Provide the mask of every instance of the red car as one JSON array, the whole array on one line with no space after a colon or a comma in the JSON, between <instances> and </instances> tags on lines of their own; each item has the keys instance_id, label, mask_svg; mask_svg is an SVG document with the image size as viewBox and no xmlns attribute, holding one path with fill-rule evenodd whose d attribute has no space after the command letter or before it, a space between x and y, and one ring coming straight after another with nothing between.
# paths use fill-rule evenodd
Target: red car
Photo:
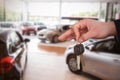
<instances>
[{"instance_id":1,"label":"red car","mask_svg":"<svg viewBox=\"0 0 120 80\"><path fill-rule=\"evenodd\" d=\"M25 34L29 35L32 34L36 35L37 33L37 31L35 27L33 27L35 26L30 23L26 22L21 24L22 28L22 34L24 35Z\"/></svg>"}]
</instances>

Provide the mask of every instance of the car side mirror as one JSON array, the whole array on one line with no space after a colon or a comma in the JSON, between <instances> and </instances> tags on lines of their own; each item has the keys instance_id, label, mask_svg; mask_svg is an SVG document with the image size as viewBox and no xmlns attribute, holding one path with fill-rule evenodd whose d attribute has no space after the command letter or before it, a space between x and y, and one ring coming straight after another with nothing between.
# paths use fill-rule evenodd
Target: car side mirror
<instances>
[{"instance_id":1,"label":"car side mirror","mask_svg":"<svg viewBox=\"0 0 120 80\"><path fill-rule=\"evenodd\" d=\"M25 43L30 42L30 39L26 38L24 40Z\"/></svg>"},{"instance_id":2,"label":"car side mirror","mask_svg":"<svg viewBox=\"0 0 120 80\"><path fill-rule=\"evenodd\" d=\"M9 51L13 53L14 51L15 53L18 48L17 45L16 47L14 43L11 43L9 46Z\"/></svg>"}]
</instances>

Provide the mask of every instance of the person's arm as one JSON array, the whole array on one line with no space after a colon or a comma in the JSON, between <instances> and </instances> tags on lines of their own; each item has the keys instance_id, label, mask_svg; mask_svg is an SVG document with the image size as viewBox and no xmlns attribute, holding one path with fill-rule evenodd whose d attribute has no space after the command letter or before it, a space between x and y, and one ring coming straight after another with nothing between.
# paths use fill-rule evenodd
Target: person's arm
<instances>
[{"instance_id":1,"label":"person's arm","mask_svg":"<svg viewBox=\"0 0 120 80\"><path fill-rule=\"evenodd\" d=\"M69 40L73 38L77 40L77 41L81 43L87 40L92 38L97 39L105 38L109 36L113 36L117 34L117 33L114 22L113 21L109 22L102 22L94 20L89 19L85 19L83 20L82 20L79 22L73 25L70 30L69 30L60 36L58 39L62 41L67 40Z\"/></svg>"}]
</instances>

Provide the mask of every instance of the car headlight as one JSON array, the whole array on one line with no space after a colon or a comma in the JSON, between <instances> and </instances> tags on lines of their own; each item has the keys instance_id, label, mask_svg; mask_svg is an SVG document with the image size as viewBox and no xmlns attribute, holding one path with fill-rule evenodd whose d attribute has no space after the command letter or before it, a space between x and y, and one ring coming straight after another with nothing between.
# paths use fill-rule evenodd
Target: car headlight
<instances>
[{"instance_id":1,"label":"car headlight","mask_svg":"<svg viewBox=\"0 0 120 80\"><path fill-rule=\"evenodd\" d=\"M20 28L23 30L26 28L22 27Z\"/></svg>"}]
</instances>

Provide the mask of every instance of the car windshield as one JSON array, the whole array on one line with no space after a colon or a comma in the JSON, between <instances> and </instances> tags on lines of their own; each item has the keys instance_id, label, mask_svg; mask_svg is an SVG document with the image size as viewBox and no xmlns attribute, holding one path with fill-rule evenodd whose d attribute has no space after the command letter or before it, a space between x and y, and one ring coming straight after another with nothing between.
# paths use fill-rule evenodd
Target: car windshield
<instances>
[{"instance_id":1,"label":"car windshield","mask_svg":"<svg viewBox=\"0 0 120 80\"><path fill-rule=\"evenodd\" d=\"M1 23L1 28L13 28L14 27L13 24L7 23L3 23L2 25Z\"/></svg>"},{"instance_id":2,"label":"car windshield","mask_svg":"<svg viewBox=\"0 0 120 80\"><path fill-rule=\"evenodd\" d=\"M55 30L57 30L59 26L60 25L56 25L48 27L48 29Z\"/></svg>"},{"instance_id":3,"label":"car windshield","mask_svg":"<svg viewBox=\"0 0 120 80\"><path fill-rule=\"evenodd\" d=\"M34 23L34 25L45 25L42 23Z\"/></svg>"},{"instance_id":4,"label":"car windshield","mask_svg":"<svg viewBox=\"0 0 120 80\"><path fill-rule=\"evenodd\" d=\"M93 46L94 50L95 51L105 52L114 53L120 53L119 47L120 47L116 42L115 39L108 39L110 40L105 40L96 42L91 45L95 45ZM89 44L89 46L90 46L90 45Z\"/></svg>"},{"instance_id":5,"label":"car windshield","mask_svg":"<svg viewBox=\"0 0 120 80\"><path fill-rule=\"evenodd\" d=\"M32 24L30 23L23 23L23 26L26 27L32 26Z\"/></svg>"}]
</instances>

